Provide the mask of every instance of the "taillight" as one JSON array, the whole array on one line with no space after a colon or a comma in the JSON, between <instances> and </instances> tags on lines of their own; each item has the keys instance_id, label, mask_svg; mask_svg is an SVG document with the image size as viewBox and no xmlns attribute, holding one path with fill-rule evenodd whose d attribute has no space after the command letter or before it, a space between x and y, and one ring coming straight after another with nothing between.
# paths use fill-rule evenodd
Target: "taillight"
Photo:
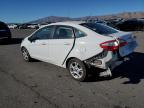
<instances>
[{"instance_id":1,"label":"taillight","mask_svg":"<svg viewBox=\"0 0 144 108\"><path fill-rule=\"evenodd\" d=\"M119 47L121 47L127 45L127 42L124 40L119 38L117 42L117 40L112 40L104 42L100 44L101 48L102 48L109 51L115 51L119 49ZM118 43L118 41L119 41L119 42Z\"/></svg>"},{"instance_id":2,"label":"taillight","mask_svg":"<svg viewBox=\"0 0 144 108\"><path fill-rule=\"evenodd\" d=\"M125 40L118 38L119 42L119 47L121 47L127 45L127 42Z\"/></svg>"},{"instance_id":3,"label":"taillight","mask_svg":"<svg viewBox=\"0 0 144 108\"><path fill-rule=\"evenodd\" d=\"M118 42L115 40L109 40L111 41L107 41L100 44L101 48L102 48L109 51L114 51L118 50L119 46Z\"/></svg>"}]
</instances>

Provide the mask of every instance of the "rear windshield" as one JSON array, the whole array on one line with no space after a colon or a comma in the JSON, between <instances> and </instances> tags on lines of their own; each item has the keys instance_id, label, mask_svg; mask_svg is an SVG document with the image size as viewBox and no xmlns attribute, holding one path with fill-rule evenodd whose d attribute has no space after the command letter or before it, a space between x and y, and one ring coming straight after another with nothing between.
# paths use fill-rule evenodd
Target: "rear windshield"
<instances>
[{"instance_id":1,"label":"rear windshield","mask_svg":"<svg viewBox=\"0 0 144 108\"><path fill-rule=\"evenodd\" d=\"M94 31L97 33L101 34L102 35L107 35L119 32L111 27L107 26L103 24L97 23L82 23L84 24L79 24Z\"/></svg>"},{"instance_id":2,"label":"rear windshield","mask_svg":"<svg viewBox=\"0 0 144 108\"><path fill-rule=\"evenodd\" d=\"M7 29L7 27L4 23L0 22L0 29Z\"/></svg>"}]
</instances>

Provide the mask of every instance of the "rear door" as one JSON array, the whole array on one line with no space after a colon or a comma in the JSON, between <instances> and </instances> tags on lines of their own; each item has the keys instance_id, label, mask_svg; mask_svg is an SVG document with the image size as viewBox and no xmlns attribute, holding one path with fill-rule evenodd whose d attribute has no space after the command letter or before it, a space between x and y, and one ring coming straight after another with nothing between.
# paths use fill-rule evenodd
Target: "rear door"
<instances>
[{"instance_id":1,"label":"rear door","mask_svg":"<svg viewBox=\"0 0 144 108\"><path fill-rule=\"evenodd\" d=\"M55 33L54 31L53 39L49 40L49 55L51 62L60 66L60 64L61 66L63 62L68 54L71 50L73 46L74 42L74 33L72 27L66 26L56 26Z\"/></svg>"}]
</instances>

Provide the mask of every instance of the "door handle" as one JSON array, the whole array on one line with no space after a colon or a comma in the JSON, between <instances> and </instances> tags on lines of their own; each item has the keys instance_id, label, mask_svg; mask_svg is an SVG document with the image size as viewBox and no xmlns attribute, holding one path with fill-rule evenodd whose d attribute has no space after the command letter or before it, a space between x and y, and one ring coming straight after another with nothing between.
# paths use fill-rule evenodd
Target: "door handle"
<instances>
[{"instance_id":1,"label":"door handle","mask_svg":"<svg viewBox=\"0 0 144 108\"><path fill-rule=\"evenodd\" d=\"M70 43L64 43L64 45L70 45Z\"/></svg>"},{"instance_id":2,"label":"door handle","mask_svg":"<svg viewBox=\"0 0 144 108\"><path fill-rule=\"evenodd\" d=\"M46 43L42 43L41 45L48 45Z\"/></svg>"}]
</instances>

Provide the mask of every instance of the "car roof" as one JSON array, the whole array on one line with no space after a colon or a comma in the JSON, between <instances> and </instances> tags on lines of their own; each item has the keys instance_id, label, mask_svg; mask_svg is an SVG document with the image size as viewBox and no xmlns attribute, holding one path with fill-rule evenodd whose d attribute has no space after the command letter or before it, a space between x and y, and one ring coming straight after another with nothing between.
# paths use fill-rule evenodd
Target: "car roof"
<instances>
[{"instance_id":1,"label":"car roof","mask_svg":"<svg viewBox=\"0 0 144 108\"><path fill-rule=\"evenodd\" d=\"M0 24L6 24L4 22L0 21Z\"/></svg>"},{"instance_id":2,"label":"car roof","mask_svg":"<svg viewBox=\"0 0 144 108\"><path fill-rule=\"evenodd\" d=\"M64 22L58 22L45 25L41 27L39 28L41 28L53 25L59 25L68 26L81 28L82 26L79 24L86 23L85 21L66 21Z\"/></svg>"},{"instance_id":3,"label":"car roof","mask_svg":"<svg viewBox=\"0 0 144 108\"><path fill-rule=\"evenodd\" d=\"M85 21L67 21L63 22L59 22L48 24L49 25L69 25L67 26L79 25L83 23L85 23Z\"/></svg>"},{"instance_id":4,"label":"car roof","mask_svg":"<svg viewBox=\"0 0 144 108\"><path fill-rule=\"evenodd\" d=\"M45 25L39 28L47 27L48 26L55 25L68 26L76 28L85 32L85 33L89 33L90 31L95 33L95 32L79 24L88 23L84 21L64 21L66 22L61 22L53 23L46 25Z\"/></svg>"}]
</instances>

